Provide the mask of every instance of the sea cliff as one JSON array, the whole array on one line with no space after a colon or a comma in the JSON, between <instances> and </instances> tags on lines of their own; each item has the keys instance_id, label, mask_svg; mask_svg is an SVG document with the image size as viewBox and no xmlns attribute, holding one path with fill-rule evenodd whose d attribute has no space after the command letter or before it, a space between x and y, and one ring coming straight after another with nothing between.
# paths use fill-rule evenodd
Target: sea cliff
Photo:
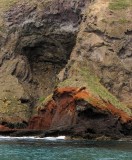
<instances>
[{"instance_id":1,"label":"sea cliff","mask_svg":"<svg viewBox=\"0 0 132 160\"><path fill-rule=\"evenodd\" d=\"M62 131L70 135L79 136L88 138L97 137L98 135L115 136L132 136L132 114L131 110L132 106L132 87L131 82L132 72L132 23L131 19L132 5L131 0L122 1L122 0L60 0L22 0L24 1L16 0L5 1L1 0L0 5L0 92L0 130L15 130L20 129L48 131L51 130L56 130L57 133Z\"/></svg>"}]
</instances>

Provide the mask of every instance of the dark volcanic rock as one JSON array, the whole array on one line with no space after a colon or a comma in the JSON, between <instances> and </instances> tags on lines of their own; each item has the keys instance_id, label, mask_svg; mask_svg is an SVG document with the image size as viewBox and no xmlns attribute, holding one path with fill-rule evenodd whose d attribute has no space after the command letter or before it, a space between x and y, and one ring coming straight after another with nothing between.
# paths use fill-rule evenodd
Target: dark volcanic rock
<instances>
[{"instance_id":1,"label":"dark volcanic rock","mask_svg":"<svg viewBox=\"0 0 132 160\"><path fill-rule=\"evenodd\" d=\"M48 131L45 135L50 135L54 136L62 134L67 135L76 136L80 136L86 138L95 138L100 135L103 135L113 137L121 136L126 135L131 135L132 125L132 118L130 117L124 112L110 104L99 99L93 97L93 99L92 99L92 95L85 91L85 88L77 89L79 88L60 88L55 90L53 95L53 99L47 102L43 107L38 110L38 116L33 117L29 122L29 129ZM90 98L91 100L89 103ZM95 102L97 101L98 103Z\"/></svg>"},{"instance_id":2,"label":"dark volcanic rock","mask_svg":"<svg viewBox=\"0 0 132 160\"><path fill-rule=\"evenodd\" d=\"M70 55L75 44L78 31L80 24L82 20L83 10L85 6L89 0L76 0L78 1L70 0L56 0L50 1L38 0L40 1L22 2L20 1L9 8L4 14L4 22L6 30L5 39L4 43L1 41L0 45L2 45L0 53L0 87L2 94L0 96L0 100L1 112L0 116L3 117L5 112L6 112L7 120L9 116L11 121L12 117L14 111L20 122L22 118L27 122L33 111L34 106L36 106L38 102L41 97L49 95L51 93L58 82L57 75L60 71L67 63L70 58ZM6 97L8 104L2 102L5 97ZM4 111L7 104L8 111ZM15 107L18 110L14 110Z\"/></svg>"},{"instance_id":3,"label":"dark volcanic rock","mask_svg":"<svg viewBox=\"0 0 132 160\"><path fill-rule=\"evenodd\" d=\"M36 113L35 107L39 105L43 99L52 93L55 87L79 87L84 86L96 96L90 96L91 93L80 90L74 88L60 89L55 91L52 99L43 107L38 109L38 115L34 117L30 120L29 128L39 130L50 130L49 133L56 133L63 132L88 137L100 134L111 135L131 135L131 110L125 107L127 106L131 108L132 96L132 87L131 83L132 71L131 55L132 51L132 34L131 11L131 5L124 9L111 11L109 4L110 0L46 0L17 0L16 4L13 0L9 3L5 0L0 6L0 96L0 123L6 122L8 128L22 128L26 127L27 123L31 116ZM121 104L116 98L126 104ZM123 108L122 112L119 108Z\"/></svg>"}]
</instances>

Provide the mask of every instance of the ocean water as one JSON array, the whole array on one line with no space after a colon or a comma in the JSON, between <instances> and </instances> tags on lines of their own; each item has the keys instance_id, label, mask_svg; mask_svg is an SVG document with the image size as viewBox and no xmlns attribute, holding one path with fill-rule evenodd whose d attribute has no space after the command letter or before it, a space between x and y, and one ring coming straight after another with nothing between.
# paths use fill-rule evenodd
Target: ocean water
<instances>
[{"instance_id":1,"label":"ocean water","mask_svg":"<svg viewBox=\"0 0 132 160\"><path fill-rule=\"evenodd\" d=\"M132 160L132 142L116 141L87 141L81 140L83 141L75 140L77 141L73 140L72 141L68 140L64 140L64 139L63 135L62 137L54 138L50 137L45 139L30 137L17 138L17 137L12 138L8 137L0 137L0 160Z\"/></svg>"}]
</instances>

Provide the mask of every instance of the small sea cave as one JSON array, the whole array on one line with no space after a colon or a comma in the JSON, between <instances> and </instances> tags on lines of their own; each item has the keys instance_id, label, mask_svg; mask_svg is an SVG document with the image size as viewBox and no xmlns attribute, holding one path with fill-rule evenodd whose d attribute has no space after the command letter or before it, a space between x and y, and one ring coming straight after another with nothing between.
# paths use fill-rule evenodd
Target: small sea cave
<instances>
[{"instance_id":1,"label":"small sea cave","mask_svg":"<svg viewBox=\"0 0 132 160\"><path fill-rule=\"evenodd\" d=\"M100 119L104 119L108 117L108 115L107 114L100 111L96 111L98 110L91 108L89 108L79 113L78 116L83 119L88 119L86 120L93 119L94 120L95 119L99 120Z\"/></svg>"},{"instance_id":2,"label":"small sea cave","mask_svg":"<svg viewBox=\"0 0 132 160\"><path fill-rule=\"evenodd\" d=\"M29 83L28 85L30 89L28 89L28 93L30 92L33 96L31 97L35 99L36 102L36 98L41 99L46 97L50 94L51 94L54 88L55 88L59 81L57 77L57 74L64 68L68 61L70 57L70 55L75 44L76 36L75 34L70 33L66 35L52 35L49 37L44 37L41 40L37 39L32 44L32 40L22 47L21 51L21 55L26 58L26 62L30 68L31 75L32 79ZM24 83L22 81L23 85L27 84L24 81ZM26 93L27 87L24 86ZM34 106L37 103L33 103Z\"/></svg>"}]
</instances>

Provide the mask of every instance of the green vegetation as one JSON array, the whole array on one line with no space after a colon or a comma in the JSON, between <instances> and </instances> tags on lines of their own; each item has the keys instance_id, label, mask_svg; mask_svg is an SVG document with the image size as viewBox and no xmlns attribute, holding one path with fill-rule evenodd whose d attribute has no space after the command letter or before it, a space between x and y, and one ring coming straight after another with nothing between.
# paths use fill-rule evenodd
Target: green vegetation
<instances>
[{"instance_id":1,"label":"green vegetation","mask_svg":"<svg viewBox=\"0 0 132 160\"><path fill-rule=\"evenodd\" d=\"M46 104L48 101L52 99L53 94L50 94L49 96L43 99L44 100L40 102L43 104Z\"/></svg>"},{"instance_id":2,"label":"green vegetation","mask_svg":"<svg viewBox=\"0 0 132 160\"><path fill-rule=\"evenodd\" d=\"M16 99L12 99L14 98L10 99L6 99L0 100L0 107L1 105L0 110L1 116L5 118L6 120L6 118L8 119L12 119L7 121L13 121L14 117L16 119L18 118L19 121L20 117L23 117L23 119L28 119L29 115L30 117L29 113L29 109L26 105L22 104L21 103L21 102ZM1 122L1 118L0 120Z\"/></svg>"},{"instance_id":3,"label":"green vegetation","mask_svg":"<svg viewBox=\"0 0 132 160\"><path fill-rule=\"evenodd\" d=\"M74 66L74 75L70 78L69 78L63 82L62 81L59 85L59 87L71 86L72 87L82 87L82 86L86 87L89 92L93 94L94 97L98 97L106 101L111 103L112 104L116 107L124 111L128 114L131 115L131 110L127 108L124 104L120 103L118 99L117 101L117 98L110 93L103 85L101 85L100 81L94 74L90 72L88 68L84 67ZM90 101L90 100L91 99L87 100Z\"/></svg>"},{"instance_id":4,"label":"green vegetation","mask_svg":"<svg viewBox=\"0 0 132 160\"><path fill-rule=\"evenodd\" d=\"M53 94L50 94L50 95L44 98L44 97L39 98L39 104L40 102L39 106L41 106L36 108L35 108L34 112L35 114L38 109L39 108L39 109L44 108L45 105L51 100L52 100L52 98Z\"/></svg>"},{"instance_id":5,"label":"green vegetation","mask_svg":"<svg viewBox=\"0 0 132 160\"><path fill-rule=\"evenodd\" d=\"M111 1L109 5L109 9L114 10L118 10L125 9L132 6L132 0L111 0Z\"/></svg>"},{"instance_id":6,"label":"green vegetation","mask_svg":"<svg viewBox=\"0 0 132 160\"><path fill-rule=\"evenodd\" d=\"M48 101L52 99L53 94L48 95L50 96L44 97L40 97L39 100L40 105L46 104Z\"/></svg>"},{"instance_id":7,"label":"green vegetation","mask_svg":"<svg viewBox=\"0 0 132 160\"><path fill-rule=\"evenodd\" d=\"M121 24L131 23L131 21L126 19L127 18L121 18L121 20L120 18L118 22Z\"/></svg>"},{"instance_id":8,"label":"green vegetation","mask_svg":"<svg viewBox=\"0 0 132 160\"><path fill-rule=\"evenodd\" d=\"M126 19L126 17L123 17L119 19L110 19L108 20L104 19L100 20L104 23L113 24L127 24L132 22L131 20Z\"/></svg>"},{"instance_id":9,"label":"green vegetation","mask_svg":"<svg viewBox=\"0 0 132 160\"><path fill-rule=\"evenodd\" d=\"M45 97L40 97L39 100L40 104L41 103L45 100Z\"/></svg>"}]
</instances>

